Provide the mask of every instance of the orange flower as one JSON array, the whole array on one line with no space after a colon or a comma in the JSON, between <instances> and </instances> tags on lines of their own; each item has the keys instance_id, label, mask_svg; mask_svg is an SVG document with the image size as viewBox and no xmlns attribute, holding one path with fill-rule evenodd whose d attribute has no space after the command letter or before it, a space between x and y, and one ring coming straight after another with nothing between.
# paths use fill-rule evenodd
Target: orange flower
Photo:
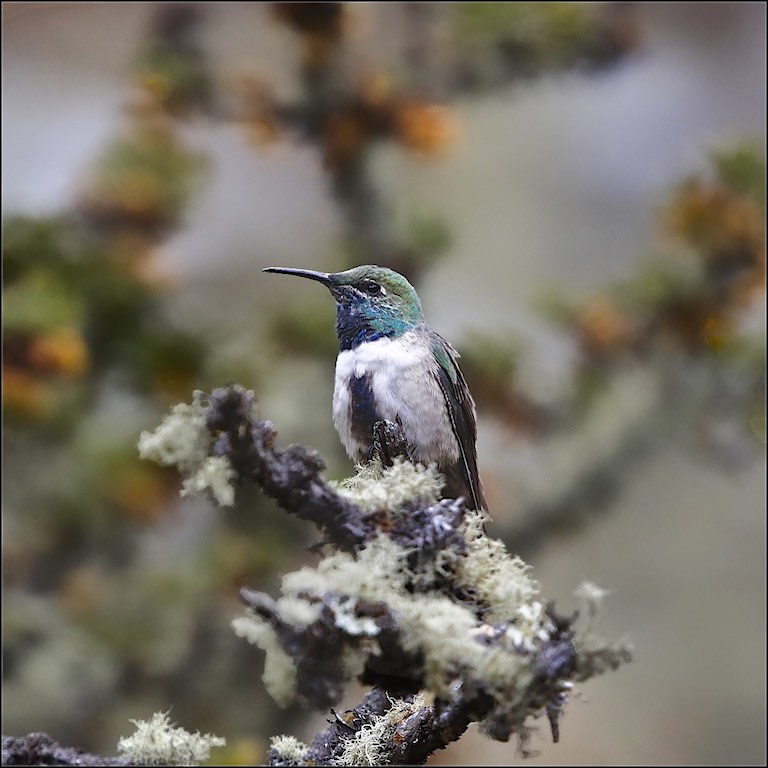
<instances>
[{"instance_id":1,"label":"orange flower","mask_svg":"<svg viewBox=\"0 0 768 768\"><path fill-rule=\"evenodd\" d=\"M694 180L684 186L666 216L665 225L672 234L685 240L703 251L706 258L718 258L736 252L746 252L754 254L756 261L764 251L764 226L763 217L759 207L753 200L736 195L724 187Z\"/></svg>"},{"instance_id":2,"label":"orange flower","mask_svg":"<svg viewBox=\"0 0 768 768\"><path fill-rule=\"evenodd\" d=\"M16 412L26 417L35 419L43 418L49 413L51 406L50 392L43 382L26 372L15 368L4 366L2 373L2 398L4 407Z\"/></svg>"},{"instance_id":3,"label":"orange flower","mask_svg":"<svg viewBox=\"0 0 768 768\"><path fill-rule=\"evenodd\" d=\"M713 314L706 317L702 325L701 332L705 345L711 349L716 350L721 348L727 341L730 334L730 330L724 316Z\"/></svg>"},{"instance_id":4,"label":"orange flower","mask_svg":"<svg viewBox=\"0 0 768 768\"><path fill-rule=\"evenodd\" d=\"M31 365L38 369L51 371L68 377L79 378L87 371L89 364L89 354L88 349L79 332L75 328L65 327L34 340L31 344L28 354L28 359Z\"/></svg>"},{"instance_id":5,"label":"orange flower","mask_svg":"<svg viewBox=\"0 0 768 768\"><path fill-rule=\"evenodd\" d=\"M630 330L628 319L616 306L611 300L605 297L598 297L589 302L577 318L577 325L585 343L588 349L596 353L602 353L610 351L624 343L628 338Z\"/></svg>"},{"instance_id":6,"label":"orange flower","mask_svg":"<svg viewBox=\"0 0 768 768\"><path fill-rule=\"evenodd\" d=\"M401 107L397 116L397 131L402 142L409 148L415 151L426 154L437 154L445 151L453 145L458 135L458 124L454 114L448 109L439 105L420 102L410 102Z\"/></svg>"}]
</instances>

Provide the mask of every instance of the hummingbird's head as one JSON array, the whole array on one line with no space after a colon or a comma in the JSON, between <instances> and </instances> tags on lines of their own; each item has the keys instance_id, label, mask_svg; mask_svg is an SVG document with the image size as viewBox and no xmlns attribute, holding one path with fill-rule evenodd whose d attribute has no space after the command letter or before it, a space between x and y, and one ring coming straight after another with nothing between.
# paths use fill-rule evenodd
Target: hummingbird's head
<instances>
[{"instance_id":1,"label":"hummingbird's head","mask_svg":"<svg viewBox=\"0 0 768 768\"><path fill-rule=\"evenodd\" d=\"M415 290L405 277L390 269L372 265L363 265L339 273L326 273L309 270L275 267L265 268L265 272L291 274L321 282L327 287L337 302L337 331L341 349L349 349L361 343L384 337L396 337L424 321L420 300Z\"/></svg>"}]
</instances>

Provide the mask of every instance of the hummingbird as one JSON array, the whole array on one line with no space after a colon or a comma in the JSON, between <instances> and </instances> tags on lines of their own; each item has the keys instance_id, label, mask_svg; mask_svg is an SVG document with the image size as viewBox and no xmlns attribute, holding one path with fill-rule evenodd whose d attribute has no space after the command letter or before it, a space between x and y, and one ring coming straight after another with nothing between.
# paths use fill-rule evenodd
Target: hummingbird
<instances>
[{"instance_id":1,"label":"hummingbird","mask_svg":"<svg viewBox=\"0 0 768 768\"><path fill-rule=\"evenodd\" d=\"M426 323L418 294L404 276L390 269L373 265L363 265L337 273L279 267L266 267L265 272L293 275L320 282L329 290L337 305L336 330L339 344L333 399L333 422L346 452L353 461L364 462L370 455L375 423L385 420L400 423L413 460L425 465L434 464L445 479L444 495L449 498L463 497L475 509L487 509L477 468L475 404L457 362L458 352Z\"/></svg>"}]
</instances>

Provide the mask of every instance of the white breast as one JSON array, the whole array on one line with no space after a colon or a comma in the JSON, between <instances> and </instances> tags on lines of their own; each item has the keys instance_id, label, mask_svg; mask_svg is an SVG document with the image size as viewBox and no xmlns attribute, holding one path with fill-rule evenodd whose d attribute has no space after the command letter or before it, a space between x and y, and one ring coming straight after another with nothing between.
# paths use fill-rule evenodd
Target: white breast
<instances>
[{"instance_id":1,"label":"white breast","mask_svg":"<svg viewBox=\"0 0 768 768\"><path fill-rule=\"evenodd\" d=\"M372 389L379 414L385 419L393 421L399 418L407 440L414 449L416 459L425 463L457 460L459 456L458 446L447 416L444 398L436 379L437 363L434 359L429 338L412 330L395 339L384 338L362 344L355 349L342 351L337 358L333 404L333 421L348 455L357 462L367 457L370 441L364 444L354 437L350 421L350 396L348 382L352 376L360 377L370 375Z\"/></svg>"}]
</instances>

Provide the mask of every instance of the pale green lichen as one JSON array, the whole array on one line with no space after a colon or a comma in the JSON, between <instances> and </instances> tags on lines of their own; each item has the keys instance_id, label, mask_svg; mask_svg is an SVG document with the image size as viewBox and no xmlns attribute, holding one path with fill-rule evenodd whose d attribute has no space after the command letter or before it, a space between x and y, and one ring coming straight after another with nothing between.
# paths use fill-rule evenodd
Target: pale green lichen
<instances>
[{"instance_id":1,"label":"pale green lichen","mask_svg":"<svg viewBox=\"0 0 768 768\"><path fill-rule=\"evenodd\" d=\"M270 743L270 749L280 756L280 764L302 765L304 762L304 758L309 746L290 735L279 735L271 738Z\"/></svg>"},{"instance_id":2,"label":"pale green lichen","mask_svg":"<svg viewBox=\"0 0 768 768\"><path fill-rule=\"evenodd\" d=\"M315 595L321 595L330 592L377 600L391 597L396 593L404 593L408 577L405 561L407 553L387 536L379 535L355 555L339 552L323 559L316 568L305 567L283 577L282 588L285 595L298 595L304 592Z\"/></svg>"},{"instance_id":3,"label":"pale green lichen","mask_svg":"<svg viewBox=\"0 0 768 768\"><path fill-rule=\"evenodd\" d=\"M235 493L232 481L236 474L228 458L224 456L209 456L211 436L207 426L205 408L202 402L202 393L195 391L192 404L177 404L154 432L142 431L138 443L140 458L151 460L165 466L175 466L185 478L182 483L181 496L189 496L209 490L220 506L233 506Z\"/></svg>"},{"instance_id":4,"label":"pale green lichen","mask_svg":"<svg viewBox=\"0 0 768 768\"><path fill-rule=\"evenodd\" d=\"M175 466L184 474L196 471L204 462L207 457L210 438L206 425L206 417L199 393L195 393L192 404L177 404L154 432L142 431L138 443L139 454L141 458L148 459L165 466Z\"/></svg>"},{"instance_id":5,"label":"pale green lichen","mask_svg":"<svg viewBox=\"0 0 768 768\"><path fill-rule=\"evenodd\" d=\"M416 596L398 604L403 646L406 651L423 653L425 682L426 687L435 694L448 699L453 698L456 684L463 681L481 684L500 700L515 701L521 697L535 675L530 654L520 653L518 644L507 634L497 638L494 644L482 643L482 635L496 631L489 625L478 622L472 611L442 596Z\"/></svg>"},{"instance_id":6,"label":"pale green lichen","mask_svg":"<svg viewBox=\"0 0 768 768\"><path fill-rule=\"evenodd\" d=\"M346 553L337 553L326 558L314 569L306 567L283 577L283 596L276 602L280 619L297 627L306 626L319 616L319 605L305 599L306 595L322 596L337 594L365 598L373 601L391 598L396 591L405 594L406 575L402 561L405 557L404 551L388 538L380 536L358 553L357 557ZM265 667L263 679L268 692L280 706L286 706L296 695L296 669L292 660L281 647L274 629L266 622L250 612L232 622L236 633L266 651ZM338 626L350 635L359 637L359 647L344 649L343 667L350 678L362 671L367 658L380 652L375 639L379 629L372 620L354 616L352 602L348 607L336 603L335 618Z\"/></svg>"},{"instance_id":7,"label":"pale green lichen","mask_svg":"<svg viewBox=\"0 0 768 768\"><path fill-rule=\"evenodd\" d=\"M330 597L326 599L326 603L330 608L334 616L334 624L346 634L349 636L360 636L375 637L380 631L378 626L374 620L367 617L359 617L355 615L353 608L354 602L347 600L342 601L334 597Z\"/></svg>"},{"instance_id":8,"label":"pale green lichen","mask_svg":"<svg viewBox=\"0 0 768 768\"><path fill-rule=\"evenodd\" d=\"M481 657L487 653L488 648L475 641L470 632L479 624L471 611L444 597L423 595L397 601L397 610L402 631L403 650L413 653L422 652L424 656L424 673L426 688L443 698L450 698L454 683L463 670L476 668Z\"/></svg>"},{"instance_id":9,"label":"pale green lichen","mask_svg":"<svg viewBox=\"0 0 768 768\"><path fill-rule=\"evenodd\" d=\"M183 481L181 495L185 496L200 493L209 489L220 506L232 506L234 502L235 491L231 483L236 474L227 456L206 457L202 465L189 477Z\"/></svg>"},{"instance_id":10,"label":"pale green lichen","mask_svg":"<svg viewBox=\"0 0 768 768\"><path fill-rule=\"evenodd\" d=\"M606 638L601 626L604 600L610 592L586 580L574 592L581 604L578 619L574 626L574 644L579 658L577 680L582 681L618 668L622 664L632 660L633 648L627 640L611 642Z\"/></svg>"},{"instance_id":11,"label":"pale green lichen","mask_svg":"<svg viewBox=\"0 0 768 768\"><path fill-rule=\"evenodd\" d=\"M153 714L149 720L130 720L136 727L136 732L129 737L121 737L118 743L118 752L133 765L159 765L194 766L209 761L211 747L220 747L225 745L225 739L208 734L192 733L173 725L169 718L169 713L158 712Z\"/></svg>"},{"instance_id":12,"label":"pale green lichen","mask_svg":"<svg viewBox=\"0 0 768 768\"><path fill-rule=\"evenodd\" d=\"M305 765L305 756L309 748L303 741L299 741L295 736L273 736L269 741L270 750L277 753L280 757L278 765Z\"/></svg>"},{"instance_id":13,"label":"pale green lichen","mask_svg":"<svg viewBox=\"0 0 768 768\"><path fill-rule=\"evenodd\" d=\"M396 618L404 651L423 655L426 688L449 700L454 694L453 685L462 680L478 682L497 691L499 696L514 701L530 682L534 673L530 654L536 638L547 638L548 622L538 601L521 602L537 593L522 565L503 553L499 542L491 542L485 555L480 543L472 544L478 551L469 572L486 558L498 572L493 578L500 579L506 574L520 582L504 591L498 584L487 592L491 597L498 592L504 600L503 610L508 611L507 620L515 619L499 642L492 644L482 642L481 632L492 629L488 623L480 622L472 610L439 593L411 593L406 586L411 575L406 565L407 553L387 536L380 535L365 546L358 554L336 553L322 560L315 569L306 567L283 578L283 600L290 598L300 600L299 596L325 596L325 602L335 607L336 625L350 636L364 636L372 641L377 631L374 621L354 616L354 599L336 604L328 595L340 594L386 604ZM370 643L351 654L350 669L363 668L366 653L376 654L376 643ZM263 641L256 640L269 654L273 653ZM288 672L288 663L278 665Z\"/></svg>"},{"instance_id":14,"label":"pale green lichen","mask_svg":"<svg viewBox=\"0 0 768 768\"><path fill-rule=\"evenodd\" d=\"M362 726L357 732L343 741L341 754L336 758L336 764L342 766L374 766L383 764L387 753L387 746L391 741L397 727L406 717L424 707L426 703L422 695L417 695L412 702L398 699L391 700L392 706L388 711Z\"/></svg>"},{"instance_id":15,"label":"pale green lichen","mask_svg":"<svg viewBox=\"0 0 768 768\"><path fill-rule=\"evenodd\" d=\"M251 612L232 621L232 626L236 634L264 650L266 654L264 672L262 677L266 690L279 706L284 707L291 703L295 697L296 687L296 669L292 659L282 648L276 633L272 626L259 617Z\"/></svg>"},{"instance_id":16,"label":"pale green lichen","mask_svg":"<svg viewBox=\"0 0 768 768\"><path fill-rule=\"evenodd\" d=\"M437 502L444 484L444 479L433 466L425 467L397 457L391 467L384 468L378 459L367 464L356 466L356 474L337 483L331 483L338 493L346 497L368 513L384 510L395 515L404 505L415 503L428 506Z\"/></svg>"},{"instance_id":17,"label":"pale green lichen","mask_svg":"<svg viewBox=\"0 0 768 768\"><path fill-rule=\"evenodd\" d=\"M320 611L320 605L310 603L303 599L289 595L280 598L277 602L278 613L283 621L297 628L305 627L314 622L319 617Z\"/></svg>"},{"instance_id":18,"label":"pale green lichen","mask_svg":"<svg viewBox=\"0 0 768 768\"><path fill-rule=\"evenodd\" d=\"M517 556L510 556L503 542L486 536L482 527L487 518L483 513L471 511L466 514L464 522L467 545L466 556L457 560L456 583L471 589L481 603L487 607L484 617L488 623L514 620L519 646L532 650L535 640L547 640L546 621L542 604L536 599L539 593L539 586L530 576L530 566Z\"/></svg>"}]
</instances>

